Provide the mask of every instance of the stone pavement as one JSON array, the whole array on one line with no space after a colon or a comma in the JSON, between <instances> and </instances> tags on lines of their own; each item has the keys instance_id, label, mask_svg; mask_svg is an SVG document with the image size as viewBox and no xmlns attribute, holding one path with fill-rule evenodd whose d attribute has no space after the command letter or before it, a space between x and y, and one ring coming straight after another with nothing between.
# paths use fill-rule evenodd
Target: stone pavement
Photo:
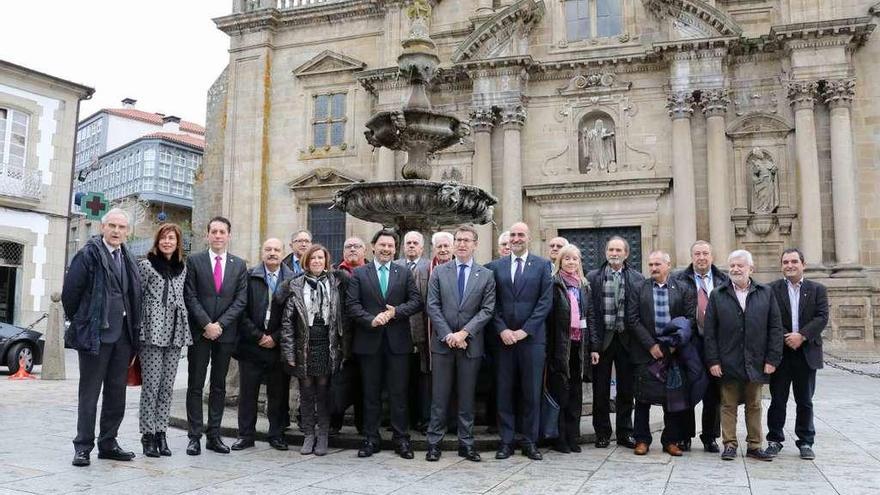
<instances>
[{"instance_id":1,"label":"stone pavement","mask_svg":"<svg viewBox=\"0 0 880 495\"><path fill-rule=\"evenodd\" d=\"M149 460L140 454L137 415L138 388L129 388L126 418L120 432L120 445L139 454L133 462L98 461L94 451L90 468L76 468L70 465L76 414L75 354L69 354L67 381L10 381L0 375L0 495L29 493L50 494L75 492L121 494L248 494L339 494L343 493L429 495L477 493L506 494L624 494L628 493L649 494L878 494L880 489L880 380L827 368L819 373L816 401L816 461L801 461L791 440L774 463L763 463L741 457L726 463L716 455L695 451L675 460L659 451L658 439L648 456L636 457L628 449L596 449L587 445L583 453L566 455L546 451L544 462L532 462L520 456L497 462L491 452L484 452L484 462L477 464L461 460L452 452L445 452L439 463L426 463L418 452L416 460L404 461L386 450L369 459L357 459L354 450L335 450L326 457L302 456L295 450L278 453L260 441L255 449L223 456L207 451L197 457L185 456L186 435L181 429L168 432L173 457ZM178 379L178 388L185 387L185 380ZM790 406L791 426L794 412Z\"/></svg>"}]
</instances>

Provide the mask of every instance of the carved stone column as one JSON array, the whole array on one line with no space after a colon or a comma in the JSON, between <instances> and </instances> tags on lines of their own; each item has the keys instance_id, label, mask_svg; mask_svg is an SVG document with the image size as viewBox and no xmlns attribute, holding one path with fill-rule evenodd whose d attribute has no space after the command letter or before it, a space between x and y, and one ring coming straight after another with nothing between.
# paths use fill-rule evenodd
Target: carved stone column
<instances>
[{"instance_id":1,"label":"carved stone column","mask_svg":"<svg viewBox=\"0 0 880 495\"><path fill-rule=\"evenodd\" d=\"M801 235L801 249L804 254L806 263L812 268L822 269L822 222L820 200L820 177L818 163L815 126L813 110L818 84L814 81L793 81L788 84L788 97L793 108L795 116L796 166L799 189L799 220Z\"/></svg>"},{"instance_id":2,"label":"carved stone column","mask_svg":"<svg viewBox=\"0 0 880 495\"><path fill-rule=\"evenodd\" d=\"M474 141L474 153L472 165L473 184L491 194L492 190L491 132L494 125L494 113L491 108L479 108L471 111L471 128ZM486 263L492 259L493 247L493 232L492 223L476 227L479 237L479 242L476 254L477 262Z\"/></svg>"},{"instance_id":3,"label":"carved stone column","mask_svg":"<svg viewBox=\"0 0 880 495\"><path fill-rule=\"evenodd\" d=\"M672 160L674 224L675 266L684 266L690 261L690 247L696 240L696 218L695 185L692 150L691 121L691 116L693 112L694 102L691 92L687 91L680 91L669 94L667 100L667 106L672 122Z\"/></svg>"},{"instance_id":4,"label":"carved stone column","mask_svg":"<svg viewBox=\"0 0 880 495\"><path fill-rule=\"evenodd\" d=\"M717 256L724 256L731 251L731 206L730 197L731 183L728 179L728 171L727 150L725 116L730 99L726 88L706 90L702 92L700 104L707 121L707 144L709 228L709 239Z\"/></svg>"},{"instance_id":5,"label":"carved stone column","mask_svg":"<svg viewBox=\"0 0 880 495\"><path fill-rule=\"evenodd\" d=\"M501 123L504 134L503 138L504 148L503 157L504 165L503 188L501 200L502 201L503 229L509 228L513 223L523 220L522 183L522 171L521 130L525 122L526 114L526 109L521 106L512 106L503 109L501 113Z\"/></svg>"},{"instance_id":6,"label":"carved stone column","mask_svg":"<svg viewBox=\"0 0 880 495\"><path fill-rule=\"evenodd\" d=\"M830 109L830 119L833 211L835 234L835 248L837 263L834 268L834 275L843 275L843 272L860 272L859 257L860 237L859 233L858 192L855 164L853 158L853 141L850 109L855 87L855 79L828 80L823 95L824 100Z\"/></svg>"}]
</instances>

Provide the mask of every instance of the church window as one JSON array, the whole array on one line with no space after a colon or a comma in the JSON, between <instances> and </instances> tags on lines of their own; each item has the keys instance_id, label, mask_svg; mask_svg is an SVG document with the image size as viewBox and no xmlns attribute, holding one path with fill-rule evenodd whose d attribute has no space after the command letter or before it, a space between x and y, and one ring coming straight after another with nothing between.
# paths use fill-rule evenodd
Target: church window
<instances>
[{"instance_id":1,"label":"church window","mask_svg":"<svg viewBox=\"0 0 880 495\"><path fill-rule=\"evenodd\" d=\"M333 94L315 95L314 100L313 143L316 148L331 146L336 147L342 145L345 141L346 103L346 93L335 93Z\"/></svg>"},{"instance_id":2,"label":"church window","mask_svg":"<svg viewBox=\"0 0 880 495\"><path fill-rule=\"evenodd\" d=\"M610 37L620 34L622 30L621 0L565 0L566 35L569 42L601 37Z\"/></svg>"}]
</instances>

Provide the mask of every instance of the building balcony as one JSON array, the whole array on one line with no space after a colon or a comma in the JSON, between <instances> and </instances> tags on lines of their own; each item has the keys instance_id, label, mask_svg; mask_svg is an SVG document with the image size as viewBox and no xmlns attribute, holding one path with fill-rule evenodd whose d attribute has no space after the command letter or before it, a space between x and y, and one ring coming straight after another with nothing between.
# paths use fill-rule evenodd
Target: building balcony
<instances>
[{"instance_id":1,"label":"building balcony","mask_svg":"<svg viewBox=\"0 0 880 495\"><path fill-rule=\"evenodd\" d=\"M35 201L39 201L42 197L43 193L42 175L40 170L17 166L6 163L0 163L0 196L4 196Z\"/></svg>"}]
</instances>

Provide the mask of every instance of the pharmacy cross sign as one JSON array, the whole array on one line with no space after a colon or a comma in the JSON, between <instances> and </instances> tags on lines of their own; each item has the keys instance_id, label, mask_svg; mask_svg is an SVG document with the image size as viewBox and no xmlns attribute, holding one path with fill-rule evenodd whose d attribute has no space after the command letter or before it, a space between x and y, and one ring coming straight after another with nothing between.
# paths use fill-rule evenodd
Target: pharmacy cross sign
<instances>
[{"instance_id":1,"label":"pharmacy cross sign","mask_svg":"<svg viewBox=\"0 0 880 495\"><path fill-rule=\"evenodd\" d=\"M102 193L90 192L83 198L82 209L88 219L93 220L100 220L103 215L108 211L109 205Z\"/></svg>"}]
</instances>

